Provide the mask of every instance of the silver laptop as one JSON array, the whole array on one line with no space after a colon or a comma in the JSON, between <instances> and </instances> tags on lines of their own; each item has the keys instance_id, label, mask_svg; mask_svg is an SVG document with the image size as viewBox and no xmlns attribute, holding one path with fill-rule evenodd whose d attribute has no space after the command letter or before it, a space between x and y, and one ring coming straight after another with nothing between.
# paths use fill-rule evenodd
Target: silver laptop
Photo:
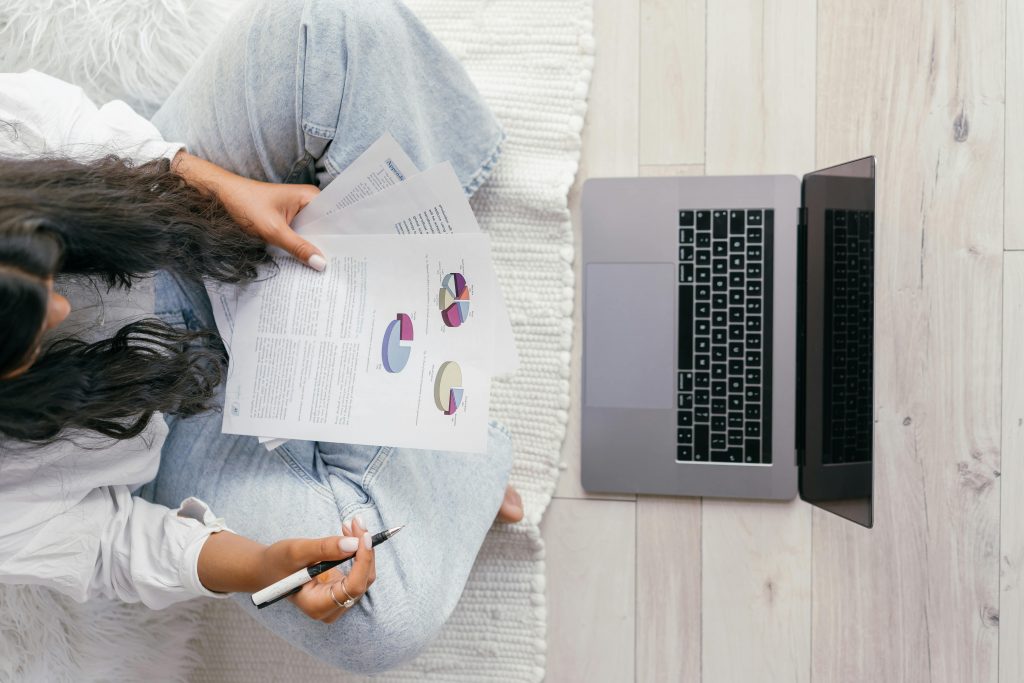
<instances>
[{"instance_id":1,"label":"silver laptop","mask_svg":"<svg viewBox=\"0 0 1024 683\"><path fill-rule=\"evenodd\" d=\"M804 500L871 527L873 393L874 157L867 157L804 176L687 177L590 179L583 186L583 343L582 484L589 491L790 500L799 491Z\"/></svg>"}]
</instances>

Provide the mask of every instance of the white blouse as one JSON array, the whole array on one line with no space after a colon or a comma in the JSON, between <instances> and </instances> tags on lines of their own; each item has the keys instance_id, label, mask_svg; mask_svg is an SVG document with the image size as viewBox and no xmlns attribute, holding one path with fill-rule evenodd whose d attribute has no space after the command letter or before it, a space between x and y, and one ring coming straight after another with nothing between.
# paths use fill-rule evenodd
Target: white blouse
<instances>
[{"instance_id":1,"label":"white blouse","mask_svg":"<svg viewBox=\"0 0 1024 683\"><path fill-rule=\"evenodd\" d=\"M157 609L200 595L223 597L202 587L197 574L198 554L209 535L226 527L201 500L189 497L175 511L131 495L131 491L156 477L167 428L161 416L156 414L140 437L117 442L87 433L45 447L30 447L9 441L0 442L0 582L49 586L82 602L96 595L141 603ZM86 160L113 153L139 163L161 157L172 158L184 145L164 141L155 127L120 100L96 107L80 88L33 70L18 74L0 74L0 157L60 154ZM63 280L58 288L72 300L72 315L57 330L92 340L108 337L128 320L153 314L152 289L135 286L130 294L98 288L83 281Z\"/></svg>"}]
</instances>

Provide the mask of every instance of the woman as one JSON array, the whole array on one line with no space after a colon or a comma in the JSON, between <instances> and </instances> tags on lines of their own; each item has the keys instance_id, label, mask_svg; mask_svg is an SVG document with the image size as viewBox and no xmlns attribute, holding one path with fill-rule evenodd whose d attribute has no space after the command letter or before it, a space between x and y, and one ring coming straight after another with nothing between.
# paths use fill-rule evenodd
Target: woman
<instances>
[{"instance_id":1,"label":"woman","mask_svg":"<svg viewBox=\"0 0 1024 683\"><path fill-rule=\"evenodd\" d=\"M470 195L483 182L497 157L503 134L459 65L400 2L389 0L265 0L243 8L149 123L118 101L97 109L77 88L35 72L0 76L0 314L5 329L0 348L0 582L45 584L82 601L102 594L159 608L198 595L230 594L266 626L320 659L353 671L375 673L414 656L437 632L453 609L492 519L513 522L522 518L521 500L507 484L512 451L506 431L492 424L486 454L445 453L293 441L269 453L252 438L220 434L224 358L202 281L245 282L269 259L264 244L279 246L318 271L325 265L317 249L289 230L289 221L323 186L387 129L421 168L448 158ZM284 603L256 612L246 595L316 561L355 557L347 575L332 569ZM405 523L409 528L375 550L369 549L369 532Z\"/></svg>"}]
</instances>

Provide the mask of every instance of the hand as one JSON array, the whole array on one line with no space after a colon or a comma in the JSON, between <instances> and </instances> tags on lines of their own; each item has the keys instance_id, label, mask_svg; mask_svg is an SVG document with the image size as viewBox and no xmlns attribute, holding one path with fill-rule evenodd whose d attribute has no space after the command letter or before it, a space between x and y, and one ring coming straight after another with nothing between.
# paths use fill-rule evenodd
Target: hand
<instances>
[{"instance_id":1,"label":"hand","mask_svg":"<svg viewBox=\"0 0 1024 683\"><path fill-rule=\"evenodd\" d=\"M349 596L359 599L376 579L374 550L369 548L370 536L360 525L357 519L350 523L346 523L341 537L329 537L318 539L290 539L275 543L263 550L263 565L264 585L269 585L302 568L327 560L345 559L356 555L347 577L338 566L319 575L305 585L289 599L311 618L331 624L348 610L339 607L334 598L343 603ZM354 551L342 549L342 542L347 545L356 544L358 549Z\"/></svg>"},{"instance_id":2,"label":"hand","mask_svg":"<svg viewBox=\"0 0 1024 683\"><path fill-rule=\"evenodd\" d=\"M319 194L319 189L311 185L279 184L256 181L232 173L214 164L180 150L172 162L172 169L192 185L215 193L233 218L245 229L263 239L267 244L280 247L302 262L319 271L326 267L326 261L319 249L299 236L291 229L290 224L300 210Z\"/></svg>"},{"instance_id":3,"label":"hand","mask_svg":"<svg viewBox=\"0 0 1024 683\"><path fill-rule=\"evenodd\" d=\"M295 233L290 224L300 210L319 194L319 189L312 185L282 184L265 183L237 176L229 183L221 186L218 196L234 219L247 230L263 239L268 244L282 248L300 261L319 271L326 267L326 261L318 248Z\"/></svg>"}]
</instances>

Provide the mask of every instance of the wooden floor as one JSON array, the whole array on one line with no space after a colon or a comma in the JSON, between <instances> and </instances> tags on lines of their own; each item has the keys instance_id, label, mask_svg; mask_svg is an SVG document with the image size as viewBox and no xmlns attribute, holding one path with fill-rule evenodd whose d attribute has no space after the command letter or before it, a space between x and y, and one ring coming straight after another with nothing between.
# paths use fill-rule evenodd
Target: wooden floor
<instances>
[{"instance_id":1,"label":"wooden floor","mask_svg":"<svg viewBox=\"0 0 1024 683\"><path fill-rule=\"evenodd\" d=\"M586 495L579 484L579 305L573 419L564 451L566 466L542 527L548 550L549 681L858 682L875 681L1024 682L1024 243L1024 201L1024 0L595 0L596 61L579 179L571 199L578 220L579 185L586 177L693 174L802 173L868 154L878 155L876 349L875 529L868 531L802 504Z\"/></svg>"}]
</instances>

